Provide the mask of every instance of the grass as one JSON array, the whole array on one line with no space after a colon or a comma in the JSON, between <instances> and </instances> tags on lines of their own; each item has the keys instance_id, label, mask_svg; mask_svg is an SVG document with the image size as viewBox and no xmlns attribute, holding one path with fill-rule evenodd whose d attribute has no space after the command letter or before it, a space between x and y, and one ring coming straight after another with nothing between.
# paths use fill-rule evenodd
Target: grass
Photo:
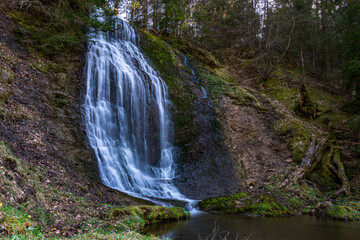
<instances>
[{"instance_id":1,"label":"grass","mask_svg":"<svg viewBox=\"0 0 360 240\"><path fill-rule=\"evenodd\" d=\"M3 234L7 235L9 239L44 239L42 230L32 218L31 216L22 210L23 206L16 207L11 205L4 205L0 204L0 224L2 227Z\"/></svg>"}]
</instances>

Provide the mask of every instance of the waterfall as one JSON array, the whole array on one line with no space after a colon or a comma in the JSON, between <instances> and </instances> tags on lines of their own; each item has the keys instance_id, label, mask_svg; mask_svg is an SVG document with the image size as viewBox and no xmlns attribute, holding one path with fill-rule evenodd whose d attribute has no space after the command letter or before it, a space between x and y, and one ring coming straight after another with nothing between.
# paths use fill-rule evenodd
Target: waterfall
<instances>
[{"instance_id":1,"label":"waterfall","mask_svg":"<svg viewBox=\"0 0 360 240\"><path fill-rule=\"evenodd\" d=\"M192 82L194 82L198 87L199 85L202 94L205 99L209 98L207 91L206 91L201 82L201 79L199 75L195 72L194 68L185 54L182 54L183 62L184 66L189 69L191 70L191 78Z\"/></svg>"},{"instance_id":2,"label":"waterfall","mask_svg":"<svg viewBox=\"0 0 360 240\"><path fill-rule=\"evenodd\" d=\"M116 18L116 27L114 32L94 34L89 44L86 59L86 93L84 106L86 130L89 142L95 153L98 161L100 176L105 185L137 197L147 198L180 199L186 199L172 183L174 176L174 165L172 141L171 121L169 109L168 90L166 85L157 72L149 64L137 46L137 34L127 22Z\"/></svg>"}]
</instances>

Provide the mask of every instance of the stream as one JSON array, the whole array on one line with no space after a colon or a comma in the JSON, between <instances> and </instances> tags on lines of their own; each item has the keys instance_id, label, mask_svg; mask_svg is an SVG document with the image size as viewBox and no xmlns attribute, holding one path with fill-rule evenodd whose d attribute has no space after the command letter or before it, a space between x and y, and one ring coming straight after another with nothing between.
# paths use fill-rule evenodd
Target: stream
<instances>
[{"instance_id":1,"label":"stream","mask_svg":"<svg viewBox=\"0 0 360 240\"><path fill-rule=\"evenodd\" d=\"M282 217L281 218L271 217L251 217L232 215L213 215L205 213L201 213L194 215L188 220L165 223L148 226L145 230L145 234L152 234L166 238L167 237L177 240L212 239L214 228L217 237L213 239L224 239L231 240L235 239L242 240L246 239L253 240L321 240L355 240L360 238L360 224L356 222L350 222L338 221L327 218L323 218L308 216Z\"/></svg>"}]
</instances>

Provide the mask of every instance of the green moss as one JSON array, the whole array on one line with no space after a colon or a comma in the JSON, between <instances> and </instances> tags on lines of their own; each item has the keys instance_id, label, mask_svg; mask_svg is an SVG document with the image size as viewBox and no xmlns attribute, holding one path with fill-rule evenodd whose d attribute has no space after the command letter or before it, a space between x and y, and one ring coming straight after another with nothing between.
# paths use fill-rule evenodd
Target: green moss
<instances>
[{"instance_id":1,"label":"green moss","mask_svg":"<svg viewBox=\"0 0 360 240\"><path fill-rule=\"evenodd\" d=\"M58 108L62 108L61 109L66 105L66 101L61 99L56 99L50 103L52 104L52 105Z\"/></svg>"},{"instance_id":2,"label":"green moss","mask_svg":"<svg viewBox=\"0 0 360 240\"><path fill-rule=\"evenodd\" d=\"M229 88L228 86L222 79L215 75L209 74L205 75L202 75L202 79L206 79L207 85L209 89L209 93L212 98L217 98L219 97L229 90Z\"/></svg>"},{"instance_id":3,"label":"green moss","mask_svg":"<svg viewBox=\"0 0 360 240\"><path fill-rule=\"evenodd\" d=\"M293 107L297 99L297 90L294 86L287 82L282 81L280 78L275 75L275 76L267 81L266 81L265 85L266 89L265 89L267 94L271 97L279 101L285 105L287 109L292 110Z\"/></svg>"},{"instance_id":4,"label":"green moss","mask_svg":"<svg viewBox=\"0 0 360 240\"><path fill-rule=\"evenodd\" d=\"M342 220L355 221L359 221L360 219L360 204L357 202L348 202L350 203L345 203L338 205L334 205L333 208L332 206L328 212L328 216L329 216L336 219Z\"/></svg>"},{"instance_id":5,"label":"green moss","mask_svg":"<svg viewBox=\"0 0 360 240\"><path fill-rule=\"evenodd\" d=\"M300 162L305 153L310 145L314 132L310 133L311 129L310 129L304 124L300 121L295 119L290 120L285 118L282 118L275 123L274 130L281 136L291 135L289 146L290 151L291 150L293 157L294 162Z\"/></svg>"},{"instance_id":6,"label":"green moss","mask_svg":"<svg viewBox=\"0 0 360 240\"><path fill-rule=\"evenodd\" d=\"M178 49L186 55L191 58L195 60L203 65L209 67L207 68L213 69L220 68L221 66L219 62L217 60L210 52L191 44L190 42L179 39L169 39L170 43L174 48Z\"/></svg>"},{"instance_id":7,"label":"green moss","mask_svg":"<svg viewBox=\"0 0 360 240\"><path fill-rule=\"evenodd\" d=\"M177 87L180 88L182 87L181 81L173 76L178 77L178 72L176 62L176 58L171 46L159 38L145 31L141 31L140 44L142 49L156 67L157 71L158 69L162 75L168 86L175 88Z\"/></svg>"},{"instance_id":8,"label":"green moss","mask_svg":"<svg viewBox=\"0 0 360 240\"><path fill-rule=\"evenodd\" d=\"M45 65L40 65L34 64L33 66L39 71L43 73L47 73L48 71L48 67Z\"/></svg>"},{"instance_id":9,"label":"green moss","mask_svg":"<svg viewBox=\"0 0 360 240\"><path fill-rule=\"evenodd\" d=\"M89 13L93 11L96 7L103 6L107 3L99 0L79 1L45 1L40 4L36 2L29 4L24 9L18 4L13 1L4 0L16 10L8 13L18 25L14 30L14 37L30 48L36 50L43 56L51 57L62 51L67 50L70 46L72 51L79 48L82 42L86 40L85 29L104 29L108 30L112 25L112 21L104 23L92 18ZM104 15L107 16L114 14L110 11L105 11Z\"/></svg>"},{"instance_id":10,"label":"green moss","mask_svg":"<svg viewBox=\"0 0 360 240\"><path fill-rule=\"evenodd\" d=\"M227 94L229 97L233 99L235 104L245 106L252 106L262 111L267 111L267 108L261 104L257 98L246 89L239 86L237 86L233 91Z\"/></svg>"},{"instance_id":11,"label":"green moss","mask_svg":"<svg viewBox=\"0 0 360 240\"><path fill-rule=\"evenodd\" d=\"M288 207L277 202L275 198L270 195L266 194L256 195L248 195L248 193L238 193L233 195L225 197L220 197L204 200L199 203L199 205L202 210L209 211L217 213L238 214L246 214L266 216L285 216L294 215L294 212Z\"/></svg>"},{"instance_id":12,"label":"green moss","mask_svg":"<svg viewBox=\"0 0 360 240\"><path fill-rule=\"evenodd\" d=\"M176 56L172 47L161 39L145 31L141 31L140 44L142 50L155 66L154 67L159 71L169 90L170 98L174 105L173 119L174 121L175 129L181 129L191 127L193 116L193 97L189 90L188 92L186 82L181 79L178 69L178 64ZM177 139L180 144L187 142L188 138L184 135Z\"/></svg>"},{"instance_id":13,"label":"green moss","mask_svg":"<svg viewBox=\"0 0 360 240\"><path fill-rule=\"evenodd\" d=\"M12 205L2 205L0 202L0 225L2 229L2 233L11 239L17 239L16 236L20 235L26 235L28 239L38 238L42 238L42 231L37 225L35 221L33 221L31 216L19 208Z\"/></svg>"},{"instance_id":14,"label":"green moss","mask_svg":"<svg viewBox=\"0 0 360 240\"><path fill-rule=\"evenodd\" d=\"M200 70L200 76L202 80L206 85L209 91L209 94L212 99L220 98L219 97L226 93L232 92L231 84L229 82L233 81L232 80L227 74L221 74L220 70L214 71L216 70L210 70L206 68L201 67Z\"/></svg>"},{"instance_id":15,"label":"green moss","mask_svg":"<svg viewBox=\"0 0 360 240\"><path fill-rule=\"evenodd\" d=\"M109 219L120 219L124 223L128 225L136 225L138 229L142 226L159 222L164 222L174 220L187 219L191 214L183 208L179 207L175 207L167 208L169 207L151 206L130 206L132 207L118 208L112 209L109 214Z\"/></svg>"}]
</instances>

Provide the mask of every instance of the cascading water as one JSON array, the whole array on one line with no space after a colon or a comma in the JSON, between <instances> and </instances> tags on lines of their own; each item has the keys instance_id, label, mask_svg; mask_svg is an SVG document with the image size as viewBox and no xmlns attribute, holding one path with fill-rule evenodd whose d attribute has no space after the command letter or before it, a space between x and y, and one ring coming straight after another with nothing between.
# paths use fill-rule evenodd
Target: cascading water
<instances>
[{"instance_id":1,"label":"cascading water","mask_svg":"<svg viewBox=\"0 0 360 240\"><path fill-rule=\"evenodd\" d=\"M201 82L201 80L197 73L195 71L193 67L189 61L189 60L184 54L182 55L183 59L184 66L191 70L191 77L193 82L200 87L200 89L203 95L203 98L207 99L209 97L207 92L203 86Z\"/></svg>"},{"instance_id":2,"label":"cascading water","mask_svg":"<svg viewBox=\"0 0 360 240\"><path fill-rule=\"evenodd\" d=\"M109 33L99 33L93 36L88 48L86 68L86 80L87 84L85 101L84 105L86 130L90 145L94 150L98 161L100 176L104 184L110 187L135 196L146 198L180 199L187 200L172 183L174 176L174 170L173 149L171 143L171 120L169 114L169 103L166 85L155 70L150 66L136 45L137 35L132 27L124 21L116 19L116 31Z\"/></svg>"}]
</instances>

